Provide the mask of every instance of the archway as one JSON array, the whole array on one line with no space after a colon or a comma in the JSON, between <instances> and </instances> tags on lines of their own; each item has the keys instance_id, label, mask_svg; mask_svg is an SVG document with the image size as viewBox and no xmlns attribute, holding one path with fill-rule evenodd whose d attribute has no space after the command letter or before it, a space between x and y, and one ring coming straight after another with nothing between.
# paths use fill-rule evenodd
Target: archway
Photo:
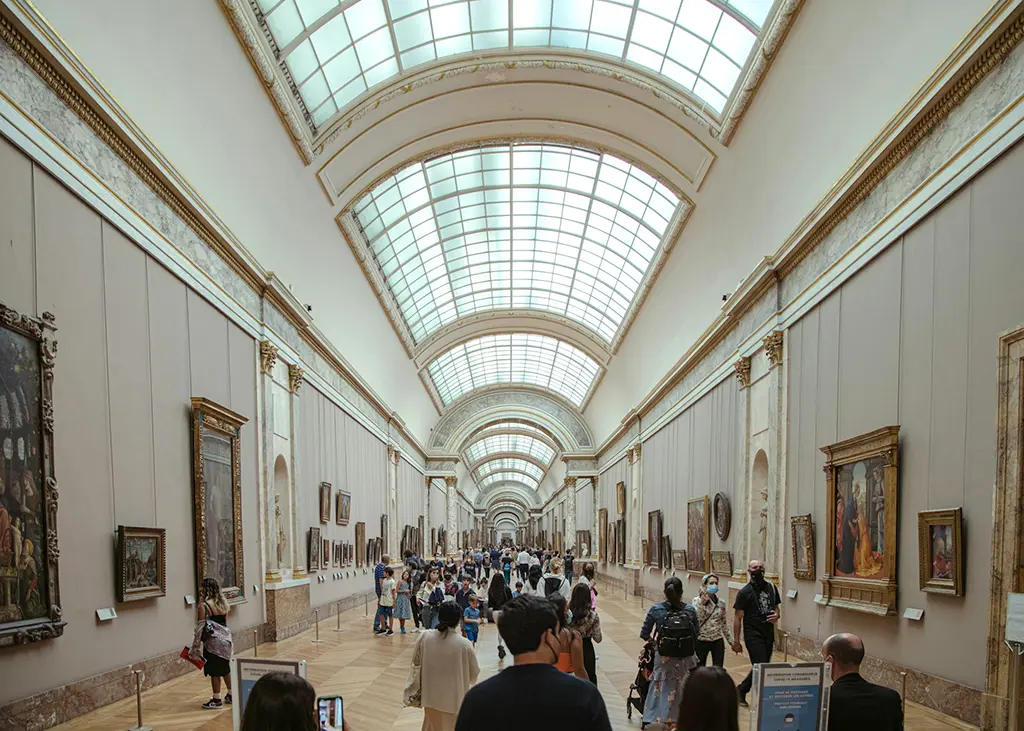
<instances>
[{"instance_id":1,"label":"archway","mask_svg":"<svg viewBox=\"0 0 1024 731\"><path fill-rule=\"evenodd\" d=\"M274 529L276 533L272 542L276 547L276 556L272 557L279 569L283 571L291 569L292 546L291 541L291 506L288 469L287 461L283 455L278 455L275 460L274 467L274 490L273 494L274 512Z\"/></svg>"},{"instance_id":2,"label":"archway","mask_svg":"<svg viewBox=\"0 0 1024 731\"><path fill-rule=\"evenodd\" d=\"M767 556L768 508L769 470L767 453L761 448L755 455L751 472L751 498L752 528L756 531L756 535L752 536L750 556L765 561Z\"/></svg>"}]
</instances>

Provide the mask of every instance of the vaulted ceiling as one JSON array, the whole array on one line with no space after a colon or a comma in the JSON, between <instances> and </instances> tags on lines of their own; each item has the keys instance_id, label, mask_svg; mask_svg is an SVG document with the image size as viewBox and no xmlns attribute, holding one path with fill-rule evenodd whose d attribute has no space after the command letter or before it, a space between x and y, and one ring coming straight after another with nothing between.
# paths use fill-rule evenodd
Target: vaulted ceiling
<instances>
[{"instance_id":1,"label":"vaulted ceiling","mask_svg":"<svg viewBox=\"0 0 1024 731\"><path fill-rule=\"evenodd\" d=\"M695 205L713 161L727 152L729 138L801 3L793 0L220 0L302 157L314 169L338 223L440 415L430 447L459 455L476 486L477 504L493 521L521 523L553 491L552 470L561 454L595 448L584 412Z\"/></svg>"}]
</instances>

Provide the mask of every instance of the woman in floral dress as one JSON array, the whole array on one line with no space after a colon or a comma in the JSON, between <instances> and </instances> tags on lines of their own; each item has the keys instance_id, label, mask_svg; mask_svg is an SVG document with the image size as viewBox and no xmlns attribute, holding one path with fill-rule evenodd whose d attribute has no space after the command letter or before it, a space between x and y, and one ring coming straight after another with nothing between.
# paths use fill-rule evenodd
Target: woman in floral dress
<instances>
[{"instance_id":1,"label":"woman in floral dress","mask_svg":"<svg viewBox=\"0 0 1024 731\"><path fill-rule=\"evenodd\" d=\"M697 664L697 657L663 657L655 651L654 667L642 718L643 724L659 724L670 731L676 728L684 683L690 672ZM649 609L639 636L646 641L650 641L655 629L660 630L670 613L682 612L691 625L693 639L699 635L699 626L695 608L682 600L682 583L678 577L671 577L665 581L664 590L666 601L654 605Z\"/></svg>"},{"instance_id":2,"label":"woman in floral dress","mask_svg":"<svg viewBox=\"0 0 1024 731\"><path fill-rule=\"evenodd\" d=\"M412 619L411 595L412 585L410 572L407 568L402 574L397 589L397 594L394 609L394 617L398 619L401 627L401 634L406 634L405 621Z\"/></svg>"}]
</instances>

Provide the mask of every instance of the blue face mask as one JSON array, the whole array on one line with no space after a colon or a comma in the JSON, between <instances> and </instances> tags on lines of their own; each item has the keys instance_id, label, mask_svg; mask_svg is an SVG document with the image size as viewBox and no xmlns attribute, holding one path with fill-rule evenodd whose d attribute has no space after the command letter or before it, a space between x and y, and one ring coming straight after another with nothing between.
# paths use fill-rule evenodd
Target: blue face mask
<instances>
[{"instance_id":1,"label":"blue face mask","mask_svg":"<svg viewBox=\"0 0 1024 731\"><path fill-rule=\"evenodd\" d=\"M707 593L711 594L713 595L718 593L718 589L719 589L718 585L708 585L706 588Z\"/></svg>"}]
</instances>

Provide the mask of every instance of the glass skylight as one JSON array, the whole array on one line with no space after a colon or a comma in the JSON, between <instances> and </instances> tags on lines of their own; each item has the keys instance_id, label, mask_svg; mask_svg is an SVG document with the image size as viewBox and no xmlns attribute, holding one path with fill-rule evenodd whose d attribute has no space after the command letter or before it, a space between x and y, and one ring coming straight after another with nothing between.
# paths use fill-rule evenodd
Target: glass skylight
<instances>
[{"instance_id":1,"label":"glass skylight","mask_svg":"<svg viewBox=\"0 0 1024 731\"><path fill-rule=\"evenodd\" d=\"M668 188L631 164L609 155L562 145L520 144L473 148L407 166L358 200L353 210L375 260L397 302L414 342L418 342L459 317L487 310L530 309L557 313L584 325L609 343L619 328L680 201Z\"/></svg>"},{"instance_id":2,"label":"glass skylight","mask_svg":"<svg viewBox=\"0 0 1024 731\"><path fill-rule=\"evenodd\" d=\"M508 470L521 472L529 476L538 481L542 480L544 475L544 471L533 463L522 459L514 458L502 458L492 460L483 464L474 471L474 475L477 479L481 479L495 472L504 471Z\"/></svg>"},{"instance_id":3,"label":"glass skylight","mask_svg":"<svg viewBox=\"0 0 1024 731\"><path fill-rule=\"evenodd\" d=\"M466 456L471 464L478 462L491 454L508 453L521 453L532 457L545 464L550 464L555 452L548 444L535 438L517 434L497 434L499 435L488 436L473 443L466 450Z\"/></svg>"},{"instance_id":4,"label":"glass skylight","mask_svg":"<svg viewBox=\"0 0 1024 731\"><path fill-rule=\"evenodd\" d=\"M505 421L491 424L476 433L476 438L481 438L508 431L523 431L535 436L540 440L552 441L552 437L545 431L531 424L514 421Z\"/></svg>"},{"instance_id":5,"label":"glass skylight","mask_svg":"<svg viewBox=\"0 0 1024 731\"><path fill-rule=\"evenodd\" d=\"M598 364L582 351L563 341L542 335L513 333L482 336L453 347L429 363L427 369L444 406L472 390L494 384L529 384L554 391L578 407L582 406L599 370Z\"/></svg>"},{"instance_id":6,"label":"glass skylight","mask_svg":"<svg viewBox=\"0 0 1024 731\"><path fill-rule=\"evenodd\" d=\"M503 482L510 482L522 484L532 490L536 491L539 487L539 483L531 478L517 472L498 472L493 473L482 479L478 483L479 489L484 489L491 485Z\"/></svg>"},{"instance_id":7,"label":"glass skylight","mask_svg":"<svg viewBox=\"0 0 1024 731\"><path fill-rule=\"evenodd\" d=\"M364 92L421 65L452 56L534 48L562 48L611 58L644 68L690 92L716 112L722 111L772 6L771 0L549 0L257 0L264 21L315 125L319 127Z\"/></svg>"}]
</instances>

